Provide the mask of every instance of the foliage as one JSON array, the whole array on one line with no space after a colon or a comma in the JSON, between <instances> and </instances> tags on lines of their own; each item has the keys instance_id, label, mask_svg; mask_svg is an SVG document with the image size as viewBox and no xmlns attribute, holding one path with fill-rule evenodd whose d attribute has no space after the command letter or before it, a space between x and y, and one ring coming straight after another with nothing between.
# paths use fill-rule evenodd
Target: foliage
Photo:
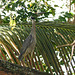
<instances>
[{"instance_id":1,"label":"foliage","mask_svg":"<svg viewBox=\"0 0 75 75\"><path fill-rule=\"evenodd\" d=\"M71 4L75 3L75 0L73 0Z\"/></svg>"},{"instance_id":2,"label":"foliage","mask_svg":"<svg viewBox=\"0 0 75 75\"><path fill-rule=\"evenodd\" d=\"M36 29L37 43L35 50L35 52L33 54L33 59L31 62L30 58L30 55L27 56L26 59L20 62L18 59L19 51L20 50L24 39L29 35L31 27L31 25L20 25L16 27L11 31L11 28L9 26L5 27L0 27L0 48L1 52L0 57L2 59L7 60L13 63L19 64L25 66L24 63L29 67L34 68L41 71L49 72L51 75L56 74L63 74L63 71L62 67L63 65L67 68L64 69L68 70L68 74L72 74L72 69L74 72L74 67L73 63L69 64L73 67L68 69L70 58L70 56L69 56L71 53L71 47L67 47L57 48L57 46L67 44L67 42L63 39L61 35L70 43L72 43L75 38L75 30L71 30L69 29L73 26L71 24L68 28L67 25L62 25L60 28L60 23L56 28L56 24L54 27L54 25L52 26L48 25L46 26L44 22L44 25L36 25ZM62 35L57 34L56 35L55 31L61 34ZM74 58L72 60L74 63ZM58 59L58 55L59 53L59 57Z\"/></svg>"},{"instance_id":3,"label":"foliage","mask_svg":"<svg viewBox=\"0 0 75 75\"><path fill-rule=\"evenodd\" d=\"M4 17L4 19L2 21L5 23L9 23L9 18L10 14L7 16L6 17L6 13L11 13L15 12L17 13L13 13L16 15L16 21L17 23L21 23L26 22L31 20L29 18L33 15L35 15L33 13L40 12L44 12L46 13L42 14L37 18L36 17L36 21L40 21L45 19L49 17L49 16L51 13L54 17L56 15L55 11L56 7L62 8L56 4L53 6L51 5L51 1L50 0L44 1L46 0L38 0L40 1L36 0L32 1L33 0L25 0L27 1L23 0L9 0L11 1L7 0L2 0L0 7L2 8L3 7L4 8L2 12L4 15L0 15ZM69 12L70 13L66 12L65 12L63 16L62 14L64 13L61 13L60 17L59 15L59 19L54 20L56 21L60 22L58 21L63 22L67 22L67 18L68 19L73 17L73 14ZM71 2L74 3L74 2L75 1ZM35 16L37 16L36 14Z\"/></svg>"},{"instance_id":4,"label":"foliage","mask_svg":"<svg viewBox=\"0 0 75 75\"><path fill-rule=\"evenodd\" d=\"M73 13L64 12L66 13L62 12L61 11L62 16L59 16L59 18L54 20L54 21L63 22L67 22L68 18L71 18L69 19L73 18Z\"/></svg>"},{"instance_id":5,"label":"foliage","mask_svg":"<svg viewBox=\"0 0 75 75\"><path fill-rule=\"evenodd\" d=\"M13 0L10 0L10 1L9 0L7 1L7 0L2 0L2 4L1 5L2 7L6 7L4 8L3 13L4 13L4 17L5 17L4 20L6 20L7 21L7 19L5 19L6 18L6 11L9 13L10 11L15 11L16 13L18 13L16 14L16 20L17 22L24 22L27 21L27 18L33 15L33 13L35 13L39 11L39 12L46 12L46 13L44 13L44 14L40 15L39 19L36 20L39 21L40 19L43 19L43 18L48 18L48 16L49 14L52 14L53 16L55 15L55 9L49 4L48 1L45 1L45 0L41 1L40 0L38 1L38 0L34 0L34 2L31 2L31 1L25 1L25 0L14 0L14 1ZM17 15L17 14L19 14ZM41 16L43 16L41 17ZM9 19L9 18L8 18ZM4 21L5 22L5 21Z\"/></svg>"},{"instance_id":6,"label":"foliage","mask_svg":"<svg viewBox=\"0 0 75 75\"><path fill-rule=\"evenodd\" d=\"M57 74L63 75L64 73L62 66L64 65L67 72L67 74L72 74L74 71L74 66L72 62L71 64L70 64L69 63L70 59L71 51L71 47L66 47L58 48L56 47L62 45L67 44L67 41L66 43L65 38L68 42L69 43L72 43L74 41L75 37L75 29L74 25L68 25L59 24L55 22L56 23L52 23L48 22L50 23L41 23L40 25L36 25L37 44L36 45L35 52L33 54L33 58L31 62L30 58L31 59L29 54L23 61L19 61L18 58L22 44L25 39L29 34L30 33L31 25L19 25L13 28L15 29L11 30L11 27L7 26L9 25L0 26L0 58L6 60L10 61L10 62L18 64L23 66L27 65L29 67L36 69L40 71L44 71L50 73L51 75L55 74L59 75ZM4 6L3 13L5 14L0 16L4 16L3 22L8 23L10 19L9 18L10 15L6 16L6 12L15 12L17 13L12 15L16 15L16 22L14 21L16 23L22 22L22 23L28 20L29 17L35 15L33 16L38 16L32 13L40 12L46 12L38 17L38 20L36 17L36 21L40 21L40 19L48 18L48 15L52 14L53 16L55 15L55 11L54 7L53 7L49 4L49 0L45 1L46 0L34 0L34 2L31 2L31 0L26 0L28 1L22 0L2 0L2 2L0 6L2 9ZM59 17L58 21L62 22L66 22L67 20L65 19L70 18L72 18L73 14L71 13L66 12L63 16L59 16ZM56 7L58 7L58 5L53 5ZM74 58L72 58L72 61L74 62ZM68 67L68 66L71 65L71 69L69 66L69 70ZM63 39L64 36L65 39Z\"/></svg>"}]
</instances>

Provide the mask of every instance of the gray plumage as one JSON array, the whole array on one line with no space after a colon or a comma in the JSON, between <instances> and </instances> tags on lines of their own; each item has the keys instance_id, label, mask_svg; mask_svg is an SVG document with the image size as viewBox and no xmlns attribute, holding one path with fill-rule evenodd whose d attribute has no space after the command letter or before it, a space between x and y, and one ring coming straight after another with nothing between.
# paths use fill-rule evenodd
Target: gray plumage
<instances>
[{"instance_id":1,"label":"gray plumage","mask_svg":"<svg viewBox=\"0 0 75 75\"><path fill-rule=\"evenodd\" d=\"M35 26L35 22L33 17L32 20L32 28L31 32L27 38L25 40L20 51L19 60L22 60L23 58L24 57L30 53L31 53L31 57L32 57L32 53L33 54L36 43L36 37Z\"/></svg>"}]
</instances>

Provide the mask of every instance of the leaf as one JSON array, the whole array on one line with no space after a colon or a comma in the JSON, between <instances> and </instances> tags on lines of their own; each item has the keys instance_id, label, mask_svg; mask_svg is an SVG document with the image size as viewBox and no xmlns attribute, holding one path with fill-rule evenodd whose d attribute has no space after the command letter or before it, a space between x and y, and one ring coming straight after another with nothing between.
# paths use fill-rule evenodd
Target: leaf
<instances>
[{"instance_id":1,"label":"leaf","mask_svg":"<svg viewBox=\"0 0 75 75\"><path fill-rule=\"evenodd\" d=\"M75 0L73 0L71 3L71 4L75 3Z\"/></svg>"},{"instance_id":2,"label":"leaf","mask_svg":"<svg viewBox=\"0 0 75 75\"><path fill-rule=\"evenodd\" d=\"M2 2L5 2L5 0L2 0Z\"/></svg>"},{"instance_id":3,"label":"leaf","mask_svg":"<svg viewBox=\"0 0 75 75\"><path fill-rule=\"evenodd\" d=\"M58 5L54 5L54 7L60 7Z\"/></svg>"},{"instance_id":4,"label":"leaf","mask_svg":"<svg viewBox=\"0 0 75 75\"><path fill-rule=\"evenodd\" d=\"M71 13L66 12L64 16L68 18L72 18L73 16L73 14Z\"/></svg>"},{"instance_id":5,"label":"leaf","mask_svg":"<svg viewBox=\"0 0 75 75\"><path fill-rule=\"evenodd\" d=\"M65 17L59 16L60 21L62 21L66 22L66 21Z\"/></svg>"},{"instance_id":6,"label":"leaf","mask_svg":"<svg viewBox=\"0 0 75 75\"><path fill-rule=\"evenodd\" d=\"M58 47L56 46L62 45L66 43L64 39L63 39L61 35L55 33L58 32L63 35L64 38L67 39L68 42L72 42L73 41L75 37L74 35L75 29L74 25L67 25L69 26L62 24L50 23L49 21L48 23L46 22L44 23L42 23L38 25L36 25L36 36L37 42L35 51L34 51L32 63L34 65L31 65L30 56L30 55L26 57L26 63L24 59L23 62L23 63L27 64L29 68L30 67L32 66L32 67L41 71L50 72L51 75L54 74L54 71L57 75L57 73L61 74L65 74L63 73L63 69L61 68L63 64L66 68L66 66L68 67L69 60L71 51L71 47L56 48ZM12 61L17 64L19 64L18 59L17 61L18 57L18 54L15 52L19 52L19 51L21 48L23 42L27 37L29 34L31 30L31 25L26 25L22 24L24 25L19 25L12 30L14 31L11 31L10 27L4 25L3 28L1 25L0 28L0 34L1 32L0 36L1 34L0 39L0 49L3 51L5 51L4 48L5 50L4 45L10 53L9 54L11 55L12 59L9 58L9 56L7 60L10 60L11 63ZM7 52L3 53L5 54L5 57L7 57L6 54L7 56ZM69 65L73 66L72 69L74 69L73 63ZM72 59L72 62L74 62L74 59ZM69 34L70 38L68 36ZM58 53L55 52L58 51ZM71 71L70 71L71 73L73 72ZM59 53L59 58L58 56ZM2 39L3 38L5 39ZM22 65L22 62L21 63Z\"/></svg>"},{"instance_id":7,"label":"leaf","mask_svg":"<svg viewBox=\"0 0 75 75\"><path fill-rule=\"evenodd\" d=\"M0 5L0 8L2 8L2 5Z\"/></svg>"}]
</instances>

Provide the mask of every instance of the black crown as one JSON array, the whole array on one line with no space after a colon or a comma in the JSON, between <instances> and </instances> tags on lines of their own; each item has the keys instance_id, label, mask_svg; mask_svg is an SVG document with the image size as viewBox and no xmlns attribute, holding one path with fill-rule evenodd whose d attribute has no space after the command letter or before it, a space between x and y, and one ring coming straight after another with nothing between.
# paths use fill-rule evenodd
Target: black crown
<instances>
[{"instance_id":1,"label":"black crown","mask_svg":"<svg viewBox=\"0 0 75 75\"><path fill-rule=\"evenodd\" d=\"M36 18L32 16L31 19L35 19Z\"/></svg>"}]
</instances>

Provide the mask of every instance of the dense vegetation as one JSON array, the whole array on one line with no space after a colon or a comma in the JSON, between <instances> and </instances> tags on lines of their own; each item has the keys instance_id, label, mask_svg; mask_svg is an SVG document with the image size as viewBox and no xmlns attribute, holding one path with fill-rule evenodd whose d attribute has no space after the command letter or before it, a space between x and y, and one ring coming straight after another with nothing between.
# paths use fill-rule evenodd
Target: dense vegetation
<instances>
[{"instance_id":1,"label":"dense vegetation","mask_svg":"<svg viewBox=\"0 0 75 75\"><path fill-rule=\"evenodd\" d=\"M68 22L67 19L69 19L73 17L74 16L73 13L69 12L66 12L62 15L64 16L59 16L59 18L52 22L48 20L45 22L44 20L50 16L48 15L52 14L54 17L55 15L55 8L51 6L48 2L48 1L43 0L42 3L40 1L42 0L36 1L38 0L33 0L36 2L32 2L28 0L28 2L24 0L13 0L6 2L8 0L2 0L2 2L0 6L0 7L4 8L3 9L2 13L5 15L1 15L0 26L0 58L4 60L8 60L10 62L21 65L25 66L26 65L31 68L38 69L36 70L47 72L51 74L52 75L57 74L64 75L65 73L69 75L71 75L75 73L74 67L75 68L74 64L75 60L74 62L75 50L73 53L72 61L70 64L70 59L72 50L72 46L68 46L60 47L59 48L56 46L61 46L67 44L71 44L75 39L75 25L70 24L66 23ZM33 58L32 61L30 60L31 58L29 54L25 59L20 62L18 59L18 58L23 42L29 34L31 30L31 20L29 19L32 15L38 17L34 13L38 12L37 9L40 12L46 12L42 15L39 16L41 17L36 18L36 32L37 42L35 50L33 54ZM8 23L10 22L14 22L12 24L16 23L14 24L16 25L12 30ZM10 11L13 13L12 18L10 21L10 16ZM8 12L9 14L8 16L6 16L6 12ZM58 5L54 5L55 7L59 7ZM14 16L16 16L15 20L13 20ZM63 70L63 66L65 66L65 67ZM13 14L14 11L16 13L14 14ZM74 2L75 1L71 2L74 3ZM25 5L26 3L28 4L26 5ZM2 18L3 17L5 18ZM41 21L43 22L40 22ZM30 23L27 23L28 22ZM65 69L65 72L64 70Z\"/></svg>"}]
</instances>

